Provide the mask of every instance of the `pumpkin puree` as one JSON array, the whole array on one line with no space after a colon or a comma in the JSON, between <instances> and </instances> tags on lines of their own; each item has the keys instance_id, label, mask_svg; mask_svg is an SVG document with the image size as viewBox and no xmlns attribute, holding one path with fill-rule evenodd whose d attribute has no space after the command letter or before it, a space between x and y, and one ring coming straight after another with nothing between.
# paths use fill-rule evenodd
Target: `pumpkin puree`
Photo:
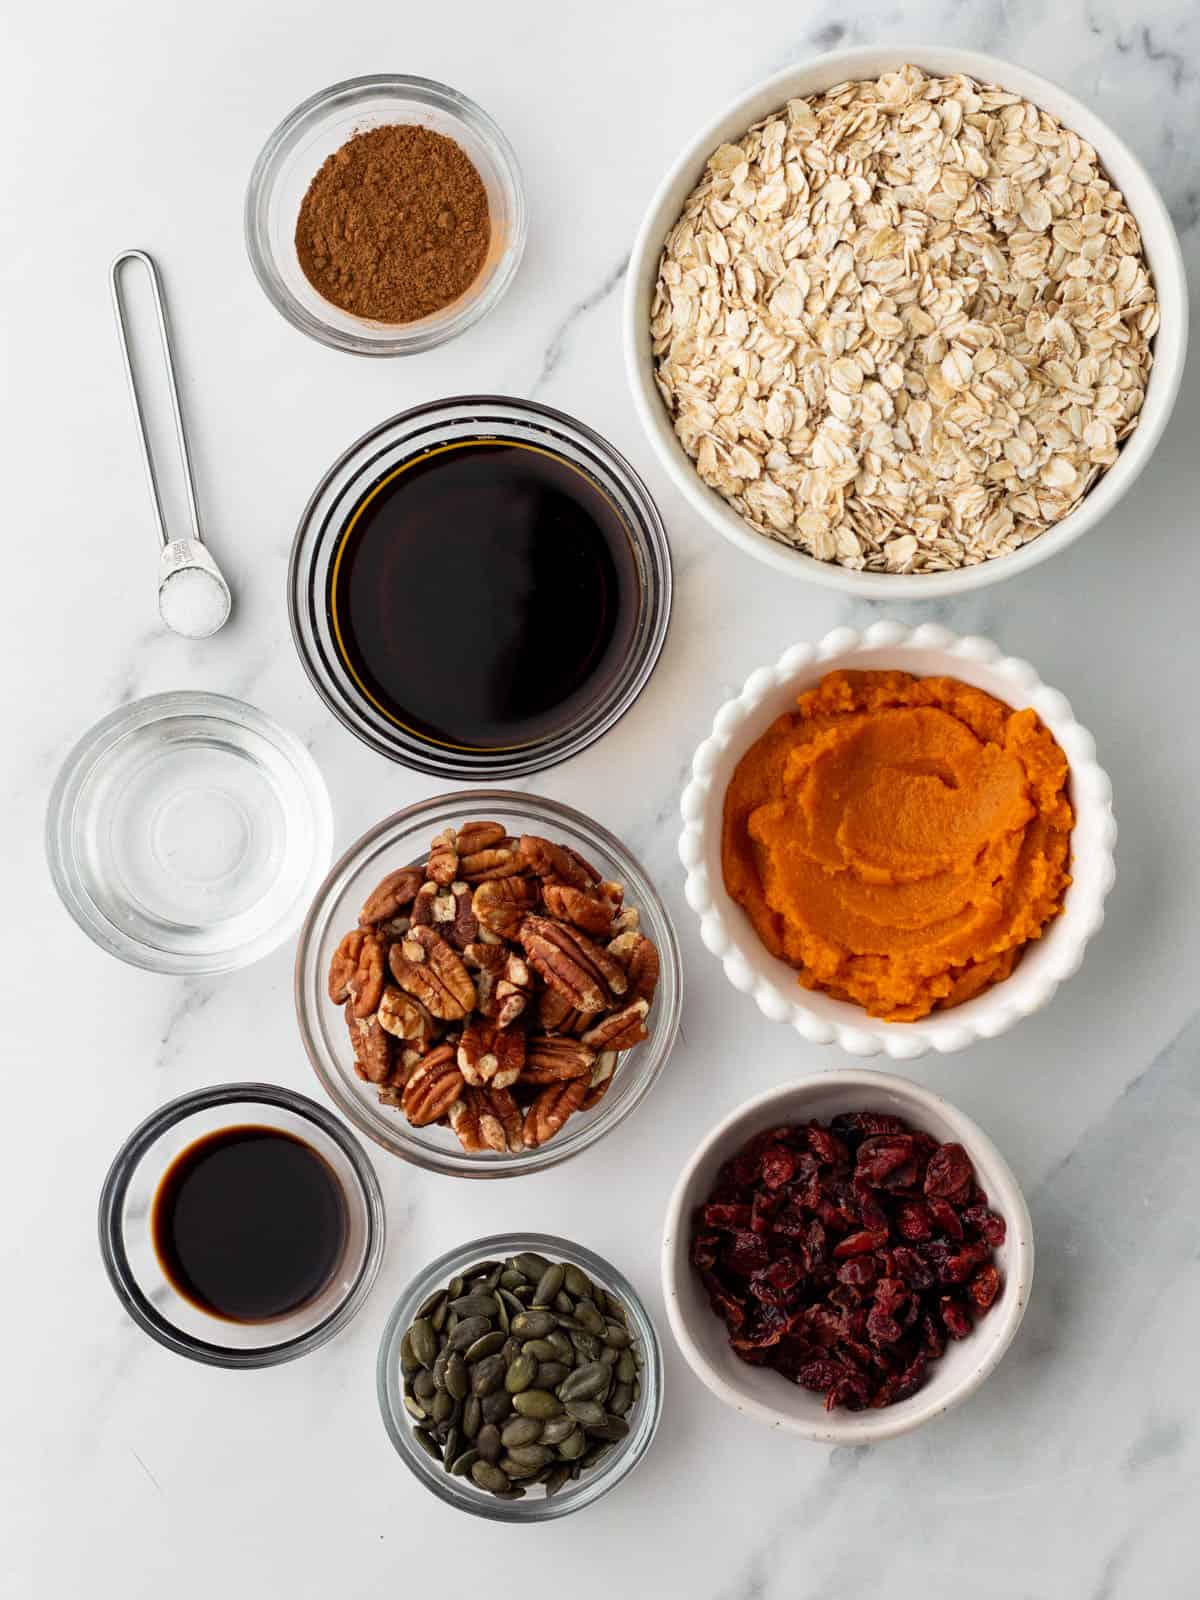
<instances>
[{"instance_id":1,"label":"pumpkin puree","mask_svg":"<svg viewBox=\"0 0 1200 1600\"><path fill-rule=\"evenodd\" d=\"M907 1022L966 1000L1010 974L1022 949L1060 912L1067 886L1073 812L1066 795L1069 770L1064 753L1033 710L1018 710L953 678L917 678L899 671L834 671L798 699L799 710L779 717L739 762L725 797L722 860L726 888L747 913L767 949L796 968L802 985L857 1003L873 1016Z\"/></svg>"}]
</instances>

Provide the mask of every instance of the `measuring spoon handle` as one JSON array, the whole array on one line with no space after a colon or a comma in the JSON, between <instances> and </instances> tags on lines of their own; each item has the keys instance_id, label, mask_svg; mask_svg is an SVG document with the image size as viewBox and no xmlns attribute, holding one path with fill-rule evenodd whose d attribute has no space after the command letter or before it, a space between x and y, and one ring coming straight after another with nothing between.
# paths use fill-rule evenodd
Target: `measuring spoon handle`
<instances>
[{"instance_id":1,"label":"measuring spoon handle","mask_svg":"<svg viewBox=\"0 0 1200 1600\"><path fill-rule=\"evenodd\" d=\"M123 265L135 261L141 263L148 275L152 291L168 385L168 390L183 473L193 539L202 543L193 473L178 392L167 313L159 275L153 259L146 252L134 249L122 252L113 261L110 271L111 290L123 362L140 438L144 465L161 541L164 547L172 542L167 529L162 499L142 402L133 364L121 285Z\"/></svg>"}]
</instances>

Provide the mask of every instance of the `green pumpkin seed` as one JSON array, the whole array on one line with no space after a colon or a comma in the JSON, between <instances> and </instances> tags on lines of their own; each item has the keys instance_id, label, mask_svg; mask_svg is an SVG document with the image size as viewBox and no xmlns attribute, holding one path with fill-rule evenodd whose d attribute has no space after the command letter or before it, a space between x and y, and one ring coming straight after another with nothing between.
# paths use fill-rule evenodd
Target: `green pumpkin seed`
<instances>
[{"instance_id":1,"label":"green pumpkin seed","mask_svg":"<svg viewBox=\"0 0 1200 1600\"><path fill-rule=\"evenodd\" d=\"M501 1432L501 1440L506 1449L539 1442L543 1431L543 1425L538 1419L514 1416L505 1425Z\"/></svg>"},{"instance_id":2,"label":"green pumpkin seed","mask_svg":"<svg viewBox=\"0 0 1200 1600\"><path fill-rule=\"evenodd\" d=\"M563 1408L556 1396L548 1391L540 1389L528 1389L512 1397L513 1408L521 1415L546 1420L559 1414Z\"/></svg>"},{"instance_id":3,"label":"green pumpkin seed","mask_svg":"<svg viewBox=\"0 0 1200 1600\"><path fill-rule=\"evenodd\" d=\"M440 1463L442 1459L441 1451L437 1443L428 1432L422 1429L416 1429L414 1436L419 1446L434 1460Z\"/></svg>"},{"instance_id":4,"label":"green pumpkin seed","mask_svg":"<svg viewBox=\"0 0 1200 1600\"><path fill-rule=\"evenodd\" d=\"M413 1355L422 1367L432 1367L438 1352L438 1347L435 1332L428 1319L423 1317L415 1320L408 1333Z\"/></svg>"},{"instance_id":5,"label":"green pumpkin seed","mask_svg":"<svg viewBox=\"0 0 1200 1600\"><path fill-rule=\"evenodd\" d=\"M628 1329L624 1326L615 1322L608 1322L602 1336L604 1344L619 1349L625 1349L632 1343L632 1337Z\"/></svg>"},{"instance_id":6,"label":"green pumpkin seed","mask_svg":"<svg viewBox=\"0 0 1200 1600\"><path fill-rule=\"evenodd\" d=\"M457 1351L449 1352L444 1375L444 1385L448 1393L456 1400L464 1400L469 1392L470 1376L463 1354Z\"/></svg>"},{"instance_id":7,"label":"green pumpkin seed","mask_svg":"<svg viewBox=\"0 0 1200 1600\"><path fill-rule=\"evenodd\" d=\"M627 1322L627 1311L622 1302L615 1296L605 1291L604 1298L605 1306L610 1316L621 1322Z\"/></svg>"},{"instance_id":8,"label":"green pumpkin seed","mask_svg":"<svg viewBox=\"0 0 1200 1600\"><path fill-rule=\"evenodd\" d=\"M611 1450L611 1444L603 1441L593 1445L585 1452L580 1461L581 1468L586 1469L594 1465L606 1455Z\"/></svg>"},{"instance_id":9,"label":"green pumpkin seed","mask_svg":"<svg viewBox=\"0 0 1200 1600\"><path fill-rule=\"evenodd\" d=\"M548 1419L540 1428L541 1442L549 1446L557 1446L576 1430L575 1419L565 1415Z\"/></svg>"},{"instance_id":10,"label":"green pumpkin seed","mask_svg":"<svg viewBox=\"0 0 1200 1600\"><path fill-rule=\"evenodd\" d=\"M460 1429L456 1424L451 1424L446 1433L443 1443L443 1464L449 1471L449 1465L461 1452L462 1447Z\"/></svg>"},{"instance_id":11,"label":"green pumpkin seed","mask_svg":"<svg viewBox=\"0 0 1200 1600\"><path fill-rule=\"evenodd\" d=\"M461 1295L451 1302L453 1308L461 1318L479 1316L490 1319L496 1315L497 1305L496 1297L492 1293L473 1292Z\"/></svg>"},{"instance_id":12,"label":"green pumpkin seed","mask_svg":"<svg viewBox=\"0 0 1200 1600\"><path fill-rule=\"evenodd\" d=\"M511 1258L510 1264L523 1274L526 1280L537 1281L547 1270L551 1264L547 1259L534 1252L523 1252Z\"/></svg>"},{"instance_id":13,"label":"green pumpkin seed","mask_svg":"<svg viewBox=\"0 0 1200 1600\"><path fill-rule=\"evenodd\" d=\"M568 1376L572 1369L565 1363L557 1361L539 1362L535 1383L537 1387L554 1390Z\"/></svg>"},{"instance_id":14,"label":"green pumpkin seed","mask_svg":"<svg viewBox=\"0 0 1200 1600\"><path fill-rule=\"evenodd\" d=\"M633 1402L633 1385L629 1383L618 1382L613 1388L606 1402L608 1410L613 1414L620 1417L625 1416Z\"/></svg>"},{"instance_id":15,"label":"green pumpkin seed","mask_svg":"<svg viewBox=\"0 0 1200 1600\"><path fill-rule=\"evenodd\" d=\"M489 1318L482 1316L469 1316L459 1321L449 1335L451 1349L465 1350L477 1340L492 1330Z\"/></svg>"},{"instance_id":16,"label":"green pumpkin seed","mask_svg":"<svg viewBox=\"0 0 1200 1600\"><path fill-rule=\"evenodd\" d=\"M402 1373L409 1374L414 1372L421 1366L413 1352L411 1342L411 1328L402 1337L400 1348L400 1361Z\"/></svg>"},{"instance_id":17,"label":"green pumpkin seed","mask_svg":"<svg viewBox=\"0 0 1200 1600\"><path fill-rule=\"evenodd\" d=\"M526 1282L524 1275L510 1265L501 1270L500 1287L510 1292Z\"/></svg>"},{"instance_id":18,"label":"green pumpkin seed","mask_svg":"<svg viewBox=\"0 0 1200 1600\"><path fill-rule=\"evenodd\" d=\"M543 1310L523 1310L520 1314L512 1319L512 1333L521 1338L543 1338L555 1330L557 1318L553 1313Z\"/></svg>"},{"instance_id":19,"label":"green pumpkin seed","mask_svg":"<svg viewBox=\"0 0 1200 1600\"><path fill-rule=\"evenodd\" d=\"M616 1374L619 1381L623 1383L632 1384L637 1378L637 1364L632 1351L627 1349L620 1353L616 1365Z\"/></svg>"},{"instance_id":20,"label":"green pumpkin seed","mask_svg":"<svg viewBox=\"0 0 1200 1600\"><path fill-rule=\"evenodd\" d=\"M431 1400L437 1389L434 1373L423 1368L413 1377L412 1388L413 1392L420 1400Z\"/></svg>"},{"instance_id":21,"label":"green pumpkin seed","mask_svg":"<svg viewBox=\"0 0 1200 1600\"><path fill-rule=\"evenodd\" d=\"M523 1467L519 1462L509 1455L501 1456L499 1467L513 1481L535 1477L542 1467Z\"/></svg>"},{"instance_id":22,"label":"green pumpkin seed","mask_svg":"<svg viewBox=\"0 0 1200 1600\"><path fill-rule=\"evenodd\" d=\"M544 1490L546 1497L550 1497L557 1493L569 1479L572 1471L568 1465L559 1463L544 1472L540 1480L544 1485Z\"/></svg>"},{"instance_id":23,"label":"green pumpkin seed","mask_svg":"<svg viewBox=\"0 0 1200 1600\"><path fill-rule=\"evenodd\" d=\"M494 1392L484 1397L481 1403L484 1423L498 1424L507 1418L513 1409L513 1398L501 1387Z\"/></svg>"},{"instance_id":24,"label":"green pumpkin seed","mask_svg":"<svg viewBox=\"0 0 1200 1600\"><path fill-rule=\"evenodd\" d=\"M480 1487L495 1493L503 1492L511 1486L509 1480L499 1467L485 1459L476 1461L470 1468L470 1474L474 1482Z\"/></svg>"},{"instance_id":25,"label":"green pumpkin seed","mask_svg":"<svg viewBox=\"0 0 1200 1600\"><path fill-rule=\"evenodd\" d=\"M539 1472L553 1460L553 1451L535 1442L511 1447L508 1451L508 1459L516 1463L522 1472L510 1475L522 1476L526 1474Z\"/></svg>"},{"instance_id":26,"label":"green pumpkin seed","mask_svg":"<svg viewBox=\"0 0 1200 1600\"><path fill-rule=\"evenodd\" d=\"M592 1334L584 1332L571 1332L570 1337L572 1345L577 1355L576 1359L580 1358L589 1363L600 1359L603 1347L599 1340Z\"/></svg>"},{"instance_id":27,"label":"green pumpkin seed","mask_svg":"<svg viewBox=\"0 0 1200 1600\"><path fill-rule=\"evenodd\" d=\"M468 1282L477 1278L503 1269L503 1263L494 1259L489 1259L476 1262L464 1272L463 1276Z\"/></svg>"},{"instance_id":28,"label":"green pumpkin seed","mask_svg":"<svg viewBox=\"0 0 1200 1600\"><path fill-rule=\"evenodd\" d=\"M557 1320L559 1328L569 1333L582 1330L582 1325L573 1314L559 1314Z\"/></svg>"},{"instance_id":29,"label":"green pumpkin seed","mask_svg":"<svg viewBox=\"0 0 1200 1600\"><path fill-rule=\"evenodd\" d=\"M406 1395L403 1402L406 1410L418 1423L427 1420L427 1413L418 1400Z\"/></svg>"},{"instance_id":30,"label":"green pumpkin seed","mask_svg":"<svg viewBox=\"0 0 1200 1600\"><path fill-rule=\"evenodd\" d=\"M450 1311L448 1301L443 1296L429 1318L431 1326L436 1332L441 1332L446 1325L453 1326L453 1315Z\"/></svg>"},{"instance_id":31,"label":"green pumpkin seed","mask_svg":"<svg viewBox=\"0 0 1200 1600\"><path fill-rule=\"evenodd\" d=\"M561 1263L547 1266L537 1281L533 1303L537 1306L550 1306L563 1288L565 1271ZM568 1303L565 1309L569 1312L572 1306Z\"/></svg>"},{"instance_id":32,"label":"green pumpkin seed","mask_svg":"<svg viewBox=\"0 0 1200 1600\"><path fill-rule=\"evenodd\" d=\"M561 1382L559 1397L565 1402L572 1400L589 1400L605 1396L612 1382L612 1371L601 1359L582 1365Z\"/></svg>"},{"instance_id":33,"label":"green pumpkin seed","mask_svg":"<svg viewBox=\"0 0 1200 1600\"><path fill-rule=\"evenodd\" d=\"M600 1425L588 1426L587 1431L590 1437L611 1442L615 1442L625 1437L629 1432L629 1425L622 1417L608 1414Z\"/></svg>"},{"instance_id":34,"label":"green pumpkin seed","mask_svg":"<svg viewBox=\"0 0 1200 1600\"><path fill-rule=\"evenodd\" d=\"M606 1414L603 1406L598 1401L587 1399L566 1400L563 1404L567 1414L585 1426L596 1426L603 1423Z\"/></svg>"},{"instance_id":35,"label":"green pumpkin seed","mask_svg":"<svg viewBox=\"0 0 1200 1600\"><path fill-rule=\"evenodd\" d=\"M494 1424L486 1423L481 1428L474 1442L474 1447L483 1461L493 1463L498 1460L503 1451L499 1429Z\"/></svg>"},{"instance_id":36,"label":"green pumpkin seed","mask_svg":"<svg viewBox=\"0 0 1200 1600\"><path fill-rule=\"evenodd\" d=\"M551 1361L560 1359L560 1353L556 1345L547 1338L535 1338L524 1341L523 1353L539 1361Z\"/></svg>"},{"instance_id":37,"label":"green pumpkin seed","mask_svg":"<svg viewBox=\"0 0 1200 1600\"><path fill-rule=\"evenodd\" d=\"M484 1358L473 1365L470 1370L470 1391L481 1399L492 1394L503 1384L507 1368L504 1355L498 1352Z\"/></svg>"},{"instance_id":38,"label":"green pumpkin seed","mask_svg":"<svg viewBox=\"0 0 1200 1600\"><path fill-rule=\"evenodd\" d=\"M441 1288L433 1290L420 1305L415 1315L417 1319L429 1317L441 1299L444 1292Z\"/></svg>"},{"instance_id":39,"label":"green pumpkin seed","mask_svg":"<svg viewBox=\"0 0 1200 1600\"><path fill-rule=\"evenodd\" d=\"M463 1434L466 1439L474 1441L483 1422L480 1398L471 1394L465 1399L461 1425Z\"/></svg>"},{"instance_id":40,"label":"green pumpkin seed","mask_svg":"<svg viewBox=\"0 0 1200 1600\"><path fill-rule=\"evenodd\" d=\"M505 1334L500 1330L493 1330L474 1340L466 1349L465 1356L468 1363L473 1364L502 1350L505 1342Z\"/></svg>"},{"instance_id":41,"label":"green pumpkin seed","mask_svg":"<svg viewBox=\"0 0 1200 1600\"><path fill-rule=\"evenodd\" d=\"M573 1264L564 1264L564 1286L568 1293L575 1298L588 1297L593 1294L592 1286L589 1279L579 1267Z\"/></svg>"},{"instance_id":42,"label":"green pumpkin seed","mask_svg":"<svg viewBox=\"0 0 1200 1600\"><path fill-rule=\"evenodd\" d=\"M464 1476L479 1458L478 1453L473 1447L461 1452L451 1463L448 1469L452 1476Z\"/></svg>"},{"instance_id":43,"label":"green pumpkin seed","mask_svg":"<svg viewBox=\"0 0 1200 1600\"><path fill-rule=\"evenodd\" d=\"M505 1387L509 1393L515 1395L530 1388L537 1374L538 1364L534 1358L523 1353L516 1357L508 1367L504 1381Z\"/></svg>"},{"instance_id":44,"label":"green pumpkin seed","mask_svg":"<svg viewBox=\"0 0 1200 1600\"><path fill-rule=\"evenodd\" d=\"M576 1305L574 1315L585 1330L590 1333L598 1336L603 1334L605 1327L605 1322L604 1318L593 1302L586 1298L578 1301Z\"/></svg>"},{"instance_id":45,"label":"green pumpkin seed","mask_svg":"<svg viewBox=\"0 0 1200 1600\"><path fill-rule=\"evenodd\" d=\"M450 1280L445 1291L448 1301L452 1302L463 1294L465 1286L465 1275L457 1275Z\"/></svg>"},{"instance_id":46,"label":"green pumpkin seed","mask_svg":"<svg viewBox=\"0 0 1200 1600\"><path fill-rule=\"evenodd\" d=\"M508 1306L503 1298L497 1295L497 1319L500 1330L506 1335L510 1332L511 1316Z\"/></svg>"},{"instance_id":47,"label":"green pumpkin seed","mask_svg":"<svg viewBox=\"0 0 1200 1600\"><path fill-rule=\"evenodd\" d=\"M567 1333L556 1330L546 1337L546 1343L553 1347L557 1359L565 1363L573 1365L575 1358L574 1348Z\"/></svg>"},{"instance_id":48,"label":"green pumpkin seed","mask_svg":"<svg viewBox=\"0 0 1200 1600\"><path fill-rule=\"evenodd\" d=\"M587 1448L587 1441L583 1429L575 1428L567 1437L558 1444L558 1452L560 1457L567 1461L576 1461L584 1454Z\"/></svg>"},{"instance_id":49,"label":"green pumpkin seed","mask_svg":"<svg viewBox=\"0 0 1200 1600\"><path fill-rule=\"evenodd\" d=\"M435 1423L440 1425L449 1421L455 1416L457 1403L451 1395L444 1390L439 1390L432 1399L430 1413Z\"/></svg>"}]
</instances>

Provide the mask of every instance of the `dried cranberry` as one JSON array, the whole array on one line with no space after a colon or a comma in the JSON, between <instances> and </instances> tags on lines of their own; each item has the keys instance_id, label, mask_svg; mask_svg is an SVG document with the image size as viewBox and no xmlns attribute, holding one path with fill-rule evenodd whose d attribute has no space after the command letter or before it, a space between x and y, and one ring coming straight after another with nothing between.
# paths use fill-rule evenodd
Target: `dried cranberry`
<instances>
[{"instance_id":1,"label":"dried cranberry","mask_svg":"<svg viewBox=\"0 0 1200 1600\"><path fill-rule=\"evenodd\" d=\"M932 1234L932 1223L928 1205L921 1201L905 1201L898 1208L896 1214L896 1230L902 1239L911 1242L919 1242L929 1239Z\"/></svg>"},{"instance_id":2,"label":"dried cranberry","mask_svg":"<svg viewBox=\"0 0 1200 1600\"><path fill-rule=\"evenodd\" d=\"M836 1362L828 1359L817 1359L806 1363L797 1370L796 1380L802 1387L817 1392L824 1392L835 1386L846 1374L846 1369Z\"/></svg>"},{"instance_id":3,"label":"dried cranberry","mask_svg":"<svg viewBox=\"0 0 1200 1600\"><path fill-rule=\"evenodd\" d=\"M856 1178L854 1186L854 1197L858 1207L860 1222L864 1228L877 1230L881 1229L886 1231L888 1227L888 1216L881 1203L872 1190Z\"/></svg>"},{"instance_id":4,"label":"dried cranberry","mask_svg":"<svg viewBox=\"0 0 1200 1600\"><path fill-rule=\"evenodd\" d=\"M956 1143L948 1143L940 1146L930 1157L924 1180L924 1191L927 1196L952 1198L960 1193L974 1179L973 1167L963 1147Z\"/></svg>"},{"instance_id":5,"label":"dried cranberry","mask_svg":"<svg viewBox=\"0 0 1200 1600\"><path fill-rule=\"evenodd\" d=\"M795 1172L796 1160L794 1153L780 1145L773 1145L764 1152L761 1161L761 1172L762 1180L770 1189L777 1189L790 1182Z\"/></svg>"},{"instance_id":6,"label":"dried cranberry","mask_svg":"<svg viewBox=\"0 0 1200 1600\"><path fill-rule=\"evenodd\" d=\"M927 1203L930 1219L936 1230L945 1236L955 1241L962 1240L964 1231L959 1215L949 1201L939 1198L930 1198Z\"/></svg>"},{"instance_id":7,"label":"dried cranberry","mask_svg":"<svg viewBox=\"0 0 1200 1600\"><path fill-rule=\"evenodd\" d=\"M937 1280L937 1276L926 1261L913 1249L899 1245L892 1253L893 1264L896 1270L909 1286L922 1291L932 1287Z\"/></svg>"},{"instance_id":8,"label":"dried cranberry","mask_svg":"<svg viewBox=\"0 0 1200 1600\"><path fill-rule=\"evenodd\" d=\"M837 1276L840 1283L860 1288L869 1286L874 1282L877 1275L876 1263L872 1256L863 1254L844 1261L838 1270Z\"/></svg>"},{"instance_id":9,"label":"dried cranberry","mask_svg":"<svg viewBox=\"0 0 1200 1600\"><path fill-rule=\"evenodd\" d=\"M838 1166L848 1162L849 1152L841 1140L827 1130L812 1122L806 1129L806 1137L810 1149L820 1164L828 1166Z\"/></svg>"},{"instance_id":10,"label":"dried cranberry","mask_svg":"<svg viewBox=\"0 0 1200 1600\"><path fill-rule=\"evenodd\" d=\"M976 1306L982 1313L990 1308L1000 1290L1000 1274L994 1266L988 1265L980 1270L969 1284L968 1293Z\"/></svg>"},{"instance_id":11,"label":"dried cranberry","mask_svg":"<svg viewBox=\"0 0 1200 1600\"><path fill-rule=\"evenodd\" d=\"M939 1307L942 1322L951 1338L958 1340L967 1338L972 1330L971 1317L965 1306L951 1295L941 1296Z\"/></svg>"},{"instance_id":12,"label":"dried cranberry","mask_svg":"<svg viewBox=\"0 0 1200 1600\"><path fill-rule=\"evenodd\" d=\"M914 1147L911 1138L904 1136L871 1138L864 1141L858 1150L855 1171L856 1178L861 1182L879 1187L891 1173L912 1162Z\"/></svg>"},{"instance_id":13,"label":"dried cranberry","mask_svg":"<svg viewBox=\"0 0 1200 1600\"><path fill-rule=\"evenodd\" d=\"M841 1240L834 1248L833 1255L836 1260L873 1252L880 1249L887 1244L888 1236L886 1228L876 1230L862 1230L849 1235Z\"/></svg>"},{"instance_id":14,"label":"dried cranberry","mask_svg":"<svg viewBox=\"0 0 1200 1600\"><path fill-rule=\"evenodd\" d=\"M733 1233L722 1255L722 1261L730 1271L747 1277L767 1264L769 1257L766 1242L761 1236L749 1231Z\"/></svg>"},{"instance_id":15,"label":"dried cranberry","mask_svg":"<svg viewBox=\"0 0 1200 1600\"><path fill-rule=\"evenodd\" d=\"M965 1226L975 1232L991 1246L996 1249L1004 1243L1007 1230L1005 1220L987 1208L986 1202L966 1208L962 1213L962 1220Z\"/></svg>"},{"instance_id":16,"label":"dried cranberry","mask_svg":"<svg viewBox=\"0 0 1200 1600\"><path fill-rule=\"evenodd\" d=\"M795 1292L806 1276L805 1268L792 1257L782 1256L754 1274L751 1280L751 1291L759 1300L776 1305L786 1305L794 1298Z\"/></svg>"},{"instance_id":17,"label":"dried cranberry","mask_svg":"<svg viewBox=\"0 0 1200 1600\"><path fill-rule=\"evenodd\" d=\"M867 1319L867 1334L874 1344L894 1344L901 1338L902 1329L897 1321L876 1305L869 1313Z\"/></svg>"},{"instance_id":18,"label":"dried cranberry","mask_svg":"<svg viewBox=\"0 0 1200 1600\"><path fill-rule=\"evenodd\" d=\"M763 1234L771 1231L774 1217L782 1202L783 1196L776 1192L757 1191L754 1197L751 1209L750 1227L753 1232Z\"/></svg>"},{"instance_id":19,"label":"dried cranberry","mask_svg":"<svg viewBox=\"0 0 1200 1600\"><path fill-rule=\"evenodd\" d=\"M990 1256L990 1248L981 1241L966 1245L947 1260L939 1275L944 1283L959 1284L966 1282L973 1276L975 1269L988 1260Z\"/></svg>"},{"instance_id":20,"label":"dried cranberry","mask_svg":"<svg viewBox=\"0 0 1200 1600\"><path fill-rule=\"evenodd\" d=\"M886 1114L867 1112L852 1112L836 1115L830 1122L830 1130L843 1139L855 1135L861 1138L883 1135L905 1134L909 1131L903 1120L898 1117Z\"/></svg>"},{"instance_id":21,"label":"dried cranberry","mask_svg":"<svg viewBox=\"0 0 1200 1600\"><path fill-rule=\"evenodd\" d=\"M702 1217L704 1226L709 1229L727 1231L743 1231L751 1226L752 1209L750 1205L740 1204L708 1204L703 1208Z\"/></svg>"}]
</instances>

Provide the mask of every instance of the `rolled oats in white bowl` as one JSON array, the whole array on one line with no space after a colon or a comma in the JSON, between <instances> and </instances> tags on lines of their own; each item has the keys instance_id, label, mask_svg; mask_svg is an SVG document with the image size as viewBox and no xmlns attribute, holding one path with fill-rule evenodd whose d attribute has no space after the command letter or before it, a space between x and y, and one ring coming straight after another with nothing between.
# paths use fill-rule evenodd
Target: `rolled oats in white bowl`
<instances>
[{"instance_id":1,"label":"rolled oats in white bowl","mask_svg":"<svg viewBox=\"0 0 1200 1600\"><path fill-rule=\"evenodd\" d=\"M1148 457L1174 403L1186 340L1186 297L1177 242L1159 196L1132 155L1089 113L1050 83L971 51L920 48L906 55L872 49L837 53L780 75L741 100L687 150L656 197L635 247L626 305L627 363L641 417L677 485L723 534L770 565L859 593L934 597L1006 576L1067 544L1112 505Z\"/></svg>"}]
</instances>

